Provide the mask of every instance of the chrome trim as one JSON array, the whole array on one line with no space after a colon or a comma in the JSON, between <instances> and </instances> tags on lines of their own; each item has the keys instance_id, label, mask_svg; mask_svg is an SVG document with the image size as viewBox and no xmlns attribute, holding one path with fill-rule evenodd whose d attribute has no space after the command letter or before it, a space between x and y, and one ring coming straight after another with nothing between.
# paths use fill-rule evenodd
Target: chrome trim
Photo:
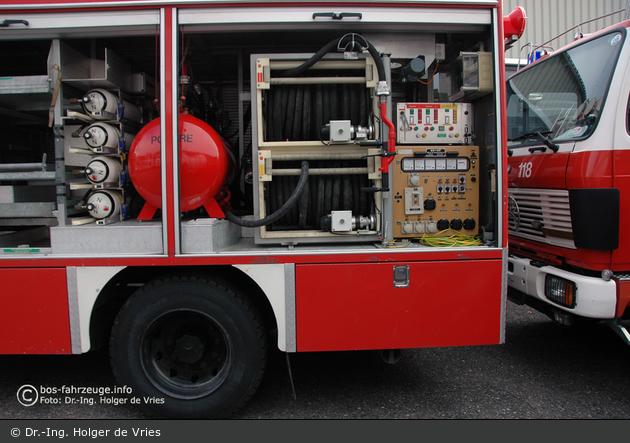
<instances>
[{"instance_id":1,"label":"chrome trim","mask_svg":"<svg viewBox=\"0 0 630 443\"><path fill-rule=\"evenodd\" d=\"M413 244L403 249L385 248L380 247L380 242L377 244L355 244L356 248L351 248L341 251L338 246L334 249L335 244L329 244L330 248L311 247L313 245L305 244L294 245L292 250L285 246L279 245L253 245L249 249L222 251L210 253L188 253L175 256L179 258L238 257L249 257L253 259L263 257L268 258L294 256L332 256L358 255L365 256L369 255L373 256L369 261L379 261L373 254L401 254L454 253L455 257L451 259L456 260L457 255L465 252L494 251L503 250L498 248L482 246L450 248L438 248ZM26 259L31 260L56 260L79 259L98 260L103 259L103 255L76 255L66 254L60 255L27 253L23 254L0 254L0 261L5 260ZM158 261L167 259L164 254L107 254L107 259L153 259ZM484 257L479 260L494 259L496 257ZM424 257L416 259L425 260Z\"/></svg>"},{"instance_id":2,"label":"chrome trim","mask_svg":"<svg viewBox=\"0 0 630 443\"><path fill-rule=\"evenodd\" d=\"M96 36L103 37L138 34L150 35L150 29L159 24L159 10L155 9L137 10L111 10L107 11L77 10L60 12L31 10L27 12L21 12L5 11L0 7L3 19L26 20L29 26L19 25L0 27L0 36L15 38L73 38L83 36L87 38Z\"/></svg>"},{"instance_id":3,"label":"chrome trim","mask_svg":"<svg viewBox=\"0 0 630 443\"><path fill-rule=\"evenodd\" d=\"M296 321L296 304L295 281L295 264L284 264L285 278L285 351L290 353L297 352Z\"/></svg>"},{"instance_id":4,"label":"chrome trim","mask_svg":"<svg viewBox=\"0 0 630 443\"><path fill-rule=\"evenodd\" d=\"M125 7L152 6L167 7L176 3L179 5L206 5L214 3L218 3L222 5L255 4L265 4L269 2L258 0L223 0L219 1L205 0L144 0L122 1L117 1L90 2L76 3L62 2L41 4L19 3L0 6L0 10L9 9L31 10L34 9L54 9L77 8ZM497 6L498 0L443 0L439 1L433 0L389 0L388 3L393 4L402 4L437 5L441 4L454 5ZM308 0L275 0L275 4L287 3L294 5L302 2L311 4ZM366 0L347 0L346 3L356 3L360 5L365 4Z\"/></svg>"},{"instance_id":5,"label":"chrome trim","mask_svg":"<svg viewBox=\"0 0 630 443\"><path fill-rule=\"evenodd\" d=\"M68 296L68 304L69 320L71 343L71 350L72 354L81 354L81 332L80 323L79 300L77 281L77 271L76 267L66 267L66 273Z\"/></svg>"},{"instance_id":6,"label":"chrome trim","mask_svg":"<svg viewBox=\"0 0 630 443\"><path fill-rule=\"evenodd\" d=\"M173 207L174 241L175 254L181 254L181 231L180 208L180 197L179 152L179 110L178 106L179 100L179 50L180 46L179 41L178 9L173 8L172 15L172 40L173 44L172 59L172 86L171 90L172 96L172 136L173 150L172 154L173 168Z\"/></svg>"},{"instance_id":7,"label":"chrome trim","mask_svg":"<svg viewBox=\"0 0 630 443\"><path fill-rule=\"evenodd\" d=\"M500 333L500 337L499 344L505 343L506 324L507 316L507 307L508 299L507 295L508 289L508 260L509 252L507 247L503 248L502 261L502 268L501 291L501 312Z\"/></svg>"},{"instance_id":8,"label":"chrome trim","mask_svg":"<svg viewBox=\"0 0 630 443\"><path fill-rule=\"evenodd\" d=\"M327 29L339 26L360 26L373 32L381 30L391 31L393 25L417 30L422 29L435 32L444 32L445 26L471 30L483 29L492 23L492 15L487 8L449 8L443 5L433 3L434 8L420 8L418 5L398 8L388 8L387 4L376 6L372 4L348 5L346 12L360 12L363 16L361 20L354 19L342 20L312 19L312 12L330 10L330 7L320 6L305 7L298 4L283 6L255 5L245 9L234 8L228 5L215 8L191 8L183 10L180 19L181 25L193 31L197 31L211 25L234 31L251 31L272 26L277 30L310 27Z\"/></svg>"},{"instance_id":9,"label":"chrome trim","mask_svg":"<svg viewBox=\"0 0 630 443\"><path fill-rule=\"evenodd\" d=\"M323 249L317 248L310 249L308 243L293 245L293 249L279 244L274 246L266 245L260 245L260 249L251 249L240 251L231 250L226 252L207 253L194 253L182 254L181 257L192 258L199 257L248 257L255 258L266 257L264 258L295 256L306 256L310 257L319 256L330 256L333 261L335 256L357 255L366 256L371 255L370 261L378 262L378 255L383 254L403 254L450 253L455 253L454 261L460 254L465 252L494 251L502 251L503 248L488 247L482 246L447 248L441 248L412 244L403 249L385 248L380 247L380 242L373 242L373 244L356 244L357 249L351 248L347 248L342 250L334 243L329 244L330 248ZM483 257L478 260L493 260L497 257ZM383 262L389 261L386 258ZM418 259L424 260L424 257Z\"/></svg>"},{"instance_id":10,"label":"chrome trim","mask_svg":"<svg viewBox=\"0 0 630 443\"><path fill-rule=\"evenodd\" d=\"M502 132L502 121L501 117L506 110L500 108L501 100L504 89L500 87L500 73L505 71L505 67L500 67L499 58L500 51L504 54L504 40L499 34L499 21L503 18L498 16L498 9L494 9L492 14L493 26L492 25L494 45L493 50L495 55L494 60L494 83L496 130L495 136L496 148L496 155L497 159L496 164L495 182L497 197L496 220L497 232L495 238L499 247L507 247L503 244L504 222L504 211L502 202L504 201L504 173L503 169L505 152L502 143L503 139Z\"/></svg>"},{"instance_id":11,"label":"chrome trim","mask_svg":"<svg viewBox=\"0 0 630 443\"><path fill-rule=\"evenodd\" d=\"M166 94L166 86L164 81L166 73L166 69L164 57L160 57L160 95L159 99L160 105L160 128L161 150L160 154L161 164L162 208L166 208L167 197L166 186L166 181L167 177L166 170L166 152L165 148L166 134L166 129L163 118L166 114L165 98ZM166 49L165 22L165 9L160 9L160 50L163 55ZM162 210L162 217L163 254L168 254L168 220L166 215L166 211Z\"/></svg>"}]
</instances>

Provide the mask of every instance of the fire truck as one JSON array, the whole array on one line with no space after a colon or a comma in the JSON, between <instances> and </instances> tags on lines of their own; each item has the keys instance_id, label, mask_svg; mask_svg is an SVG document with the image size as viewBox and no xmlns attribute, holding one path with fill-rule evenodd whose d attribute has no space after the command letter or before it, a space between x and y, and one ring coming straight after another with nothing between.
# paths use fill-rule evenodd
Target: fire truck
<instances>
[{"instance_id":1,"label":"fire truck","mask_svg":"<svg viewBox=\"0 0 630 443\"><path fill-rule=\"evenodd\" d=\"M525 303L546 314L556 322L563 325L604 321L629 345L630 335L622 321L627 318L630 295L630 238L622 223L630 209L629 166L630 140L630 84L626 75L630 58L630 45L626 40L630 21L626 20L588 36L576 32L577 40L552 53L547 46L534 49L528 60L537 59L511 76L507 83L509 219L509 245L508 272L510 299L518 303Z\"/></svg>"},{"instance_id":2,"label":"fire truck","mask_svg":"<svg viewBox=\"0 0 630 443\"><path fill-rule=\"evenodd\" d=\"M223 418L244 405L260 385L271 346L287 353L323 351L378 350L391 362L406 348L503 344L507 298L507 187L504 47L522 34L525 18L520 10L504 18L501 1L314 2L105 0L71 1L37 0L28 3L4 0L0 2L0 277L2 281L1 354L79 354L108 345L116 383L131 387L135 396L162 399L143 406L154 415L172 418Z\"/></svg>"}]
</instances>

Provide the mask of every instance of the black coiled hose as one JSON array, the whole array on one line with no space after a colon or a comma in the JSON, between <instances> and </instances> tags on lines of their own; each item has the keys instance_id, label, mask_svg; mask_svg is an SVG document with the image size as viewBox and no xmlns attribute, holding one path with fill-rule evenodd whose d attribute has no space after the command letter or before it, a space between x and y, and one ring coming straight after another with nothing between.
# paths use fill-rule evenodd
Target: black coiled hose
<instances>
[{"instance_id":1,"label":"black coiled hose","mask_svg":"<svg viewBox=\"0 0 630 443\"><path fill-rule=\"evenodd\" d=\"M262 219L256 220L247 220L237 216L229 211L225 213L227 219L232 222L240 226L247 227L259 227L268 225L276 221L288 213L291 209L298 201L305 188L308 181L308 175L309 165L307 161L302 161L300 178L296 187L292 195L277 211Z\"/></svg>"},{"instance_id":2,"label":"black coiled hose","mask_svg":"<svg viewBox=\"0 0 630 443\"><path fill-rule=\"evenodd\" d=\"M283 72L282 75L288 77L300 75L310 68L326 54L339 46L343 46L344 42L353 37L354 34L348 34L341 39L335 39L323 47L308 60L301 65L297 67ZM374 61L376 65L380 82L381 81L386 81L385 68L378 52L375 47L362 37L361 37L368 45L367 49Z\"/></svg>"}]
</instances>

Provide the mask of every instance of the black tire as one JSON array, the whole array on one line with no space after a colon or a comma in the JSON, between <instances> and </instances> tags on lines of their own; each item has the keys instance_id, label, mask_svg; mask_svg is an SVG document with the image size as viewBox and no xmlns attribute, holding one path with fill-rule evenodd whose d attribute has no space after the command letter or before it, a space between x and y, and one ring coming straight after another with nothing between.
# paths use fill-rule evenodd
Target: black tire
<instances>
[{"instance_id":1,"label":"black tire","mask_svg":"<svg viewBox=\"0 0 630 443\"><path fill-rule=\"evenodd\" d=\"M113 371L119 385L132 387L134 397L141 398L141 406L151 413L160 417L180 419L193 418L224 418L245 404L258 388L265 370L267 355L267 340L262 322L255 308L246 298L227 287L208 280L191 277L176 277L157 280L142 287L126 302L115 320L110 340L110 354ZM156 399L161 403L152 403L149 398Z\"/></svg>"}]
</instances>

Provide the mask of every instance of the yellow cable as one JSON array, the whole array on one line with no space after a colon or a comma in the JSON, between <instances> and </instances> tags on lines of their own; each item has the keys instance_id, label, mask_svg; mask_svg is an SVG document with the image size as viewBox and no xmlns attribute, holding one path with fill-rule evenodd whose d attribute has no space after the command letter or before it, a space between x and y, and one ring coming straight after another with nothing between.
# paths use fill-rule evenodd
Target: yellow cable
<instances>
[{"instance_id":1,"label":"yellow cable","mask_svg":"<svg viewBox=\"0 0 630 443\"><path fill-rule=\"evenodd\" d=\"M425 233L421 238L417 239L422 243L429 246L438 247L473 246L478 246L482 244L482 242L478 237L465 235L447 228L446 230L440 231L436 236L427 237ZM450 231L452 231L452 235L443 235Z\"/></svg>"},{"instance_id":2,"label":"yellow cable","mask_svg":"<svg viewBox=\"0 0 630 443\"><path fill-rule=\"evenodd\" d=\"M389 242L387 246L384 246L384 248L403 248L408 246L411 244L411 240L406 243L401 245L396 245L395 241L391 241L393 242Z\"/></svg>"}]
</instances>

